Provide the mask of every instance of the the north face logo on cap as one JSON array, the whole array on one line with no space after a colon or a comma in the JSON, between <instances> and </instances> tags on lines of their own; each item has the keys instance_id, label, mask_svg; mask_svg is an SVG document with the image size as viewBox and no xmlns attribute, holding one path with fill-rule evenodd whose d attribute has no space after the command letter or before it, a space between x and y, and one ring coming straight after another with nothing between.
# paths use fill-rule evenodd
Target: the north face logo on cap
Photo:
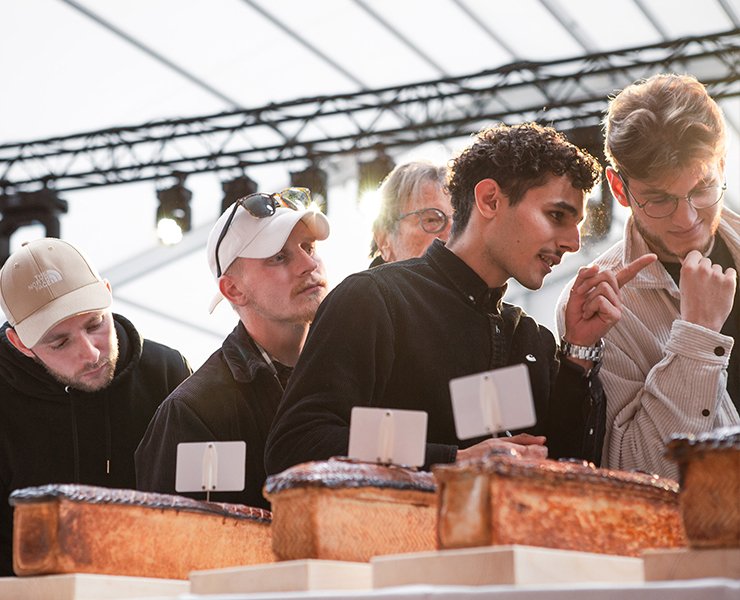
<instances>
[{"instance_id":1,"label":"the north face logo on cap","mask_svg":"<svg viewBox=\"0 0 740 600\"><path fill-rule=\"evenodd\" d=\"M57 270L49 269L41 273L36 274L31 282L28 286L28 290L38 291L43 288L49 288L52 284L61 282L63 279L62 275Z\"/></svg>"}]
</instances>

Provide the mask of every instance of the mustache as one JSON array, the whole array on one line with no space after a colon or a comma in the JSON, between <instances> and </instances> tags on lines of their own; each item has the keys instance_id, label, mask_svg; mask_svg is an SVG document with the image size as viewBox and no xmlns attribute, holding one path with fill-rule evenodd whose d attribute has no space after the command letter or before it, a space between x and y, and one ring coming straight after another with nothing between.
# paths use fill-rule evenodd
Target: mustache
<instances>
[{"instance_id":1,"label":"mustache","mask_svg":"<svg viewBox=\"0 0 740 600\"><path fill-rule=\"evenodd\" d=\"M294 294L299 294L305 291L310 288L318 286L325 288L327 287L327 282L325 278L318 277L312 278L303 282L298 286L294 290Z\"/></svg>"},{"instance_id":2,"label":"mustache","mask_svg":"<svg viewBox=\"0 0 740 600\"><path fill-rule=\"evenodd\" d=\"M100 368L111 364L111 360L107 357L102 359L95 363L90 363L86 364L83 370L81 370L80 375L84 374L88 372L96 370Z\"/></svg>"}]
</instances>

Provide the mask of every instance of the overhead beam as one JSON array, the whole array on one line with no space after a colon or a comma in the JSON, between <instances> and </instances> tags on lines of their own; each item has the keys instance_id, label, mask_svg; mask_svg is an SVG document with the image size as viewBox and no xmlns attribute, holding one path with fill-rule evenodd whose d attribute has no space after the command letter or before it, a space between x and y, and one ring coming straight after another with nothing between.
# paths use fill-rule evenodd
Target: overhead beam
<instances>
[{"instance_id":1,"label":"overhead beam","mask_svg":"<svg viewBox=\"0 0 740 600\"><path fill-rule=\"evenodd\" d=\"M540 0L540 2L545 8L560 24L563 28L586 52L591 53L597 52L598 48L588 34L557 0Z\"/></svg>"},{"instance_id":2,"label":"overhead beam","mask_svg":"<svg viewBox=\"0 0 740 600\"><path fill-rule=\"evenodd\" d=\"M244 0L242 1L274 25L290 35L290 38L300 44L306 49L350 81L362 89L367 89L365 83L337 62L332 59L314 45L309 42L304 35L294 29L290 28L284 21L281 21L254 0Z\"/></svg>"},{"instance_id":3,"label":"overhead beam","mask_svg":"<svg viewBox=\"0 0 740 600\"><path fill-rule=\"evenodd\" d=\"M355 3L397 39L426 63L436 70L441 75L447 77L449 75L441 65L435 61L404 35L386 19L383 17L366 2L362 0L354 0Z\"/></svg>"},{"instance_id":4,"label":"overhead beam","mask_svg":"<svg viewBox=\"0 0 740 600\"><path fill-rule=\"evenodd\" d=\"M18 191L38 189L45 184L61 191L164 178L176 171L186 174L231 170L266 163L315 160L340 154L366 153L378 147L400 147L464 136L494 121L514 122L528 120L554 124L565 130L599 123L609 95L638 79L666 71L690 72L698 76L717 100L740 95L740 29L705 36L686 38L654 45L545 62L518 62L475 74L340 95L309 98L198 117L165 120L46 139L0 145L0 184ZM245 143L243 132L260 143Z\"/></svg>"},{"instance_id":5,"label":"overhead beam","mask_svg":"<svg viewBox=\"0 0 740 600\"><path fill-rule=\"evenodd\" d=\"M662 25L659 19L650 8L645 0L633 0L633 1L644 16L663 40L668 40L670 36L666 30Z\"/></svg>"},{"instance_id":6,"label":"overhead beam","mask_svg":"<svg viewBox=\"0 0 740 600\"><path fill-rule=\"evenodd\" d=\"M229 106L240 109L241 104L190 72L132 36L91 10L72 0L60 0L70 7L76 10L117 36L174 72L186 79L191 83L204 90Z\"/></svg>"},{"instance_id":7,"label":"overhead beam","mask_svg":"<svg viewBox=\"0 0 740 600\"><path fill-rule=\"evenodd\" d=\"M452 0L464 14L466 14L474 25L478 27L489 37L504 50L509 54L512 60L520 60L520 57L513 47L509 45L506 41L484 22L482 18L466 5L463 0Z\"/></svg>"}]
</instances>

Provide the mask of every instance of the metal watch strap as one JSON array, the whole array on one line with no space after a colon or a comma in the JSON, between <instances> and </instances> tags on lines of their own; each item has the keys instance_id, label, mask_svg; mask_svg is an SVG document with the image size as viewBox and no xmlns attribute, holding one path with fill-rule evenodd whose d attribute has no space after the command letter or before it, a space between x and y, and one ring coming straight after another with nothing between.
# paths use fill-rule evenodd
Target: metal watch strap
<instances>
[{"instance_id":1,"label":"metal watch strap","mask_svg":"<svg viewBox=\"0 0 740 600\"><path fill-rule=\"evenodd\" d=\"M570 343L563 339L561 339L560 351L565 356L591 361L595 363L600 362L603 356L604 346L604 342L602 338L596 346L581 346Z\"/></svg>"}]
</instances>

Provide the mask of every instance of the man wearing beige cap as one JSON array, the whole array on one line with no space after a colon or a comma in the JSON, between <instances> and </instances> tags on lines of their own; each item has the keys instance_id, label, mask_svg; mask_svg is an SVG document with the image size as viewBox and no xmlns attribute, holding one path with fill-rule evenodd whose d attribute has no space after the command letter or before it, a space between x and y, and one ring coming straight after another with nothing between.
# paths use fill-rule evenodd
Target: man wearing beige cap
<instances>
[{"instance_id":1,"label":"man wearing beige cap","mask_svg":"<svg viewBox=\"0 0 740 600\"><path fill-rule=\"evenodd\" d=\"M270 506L261 494L265 473L263 459L265 440L288 377L297 360L316 310L327 292L324 265L315 250L315 241L327 239L330 224L322 213L305 208L310 205L310 192L304 188L289 188L277 194L255 194L242 198L224 212L211 231L207 246L207 258L219 290L210 310L223 298L230 302L240 321L218 350L159 407L136 453L137 483L142 490L175 493L177 445L182 442L244 441L246 445L246 486L243 492L217 492L210 499L262 507ZM195 498L205 498L205 493L198 493Z\"/></svg>"},{"instance_id":2,"label":"man wearing beige cap","mask_svg":"<svg viewBox=\"0 0 740 600\"><path fill-rule=\"evenodd\" d=\"M0 508L0 575L11 575L12 513L7 497L14 489L51 483L80 483L117 488L134 488L135 482L133 453L156 407L191 371L180 352L141 338L131 322L111 312L111 289L77 248L66 242L48 237L28 243L10 256L0 272L0 307L8 320L0 329Z\"/></svg>"}]
</instances>

